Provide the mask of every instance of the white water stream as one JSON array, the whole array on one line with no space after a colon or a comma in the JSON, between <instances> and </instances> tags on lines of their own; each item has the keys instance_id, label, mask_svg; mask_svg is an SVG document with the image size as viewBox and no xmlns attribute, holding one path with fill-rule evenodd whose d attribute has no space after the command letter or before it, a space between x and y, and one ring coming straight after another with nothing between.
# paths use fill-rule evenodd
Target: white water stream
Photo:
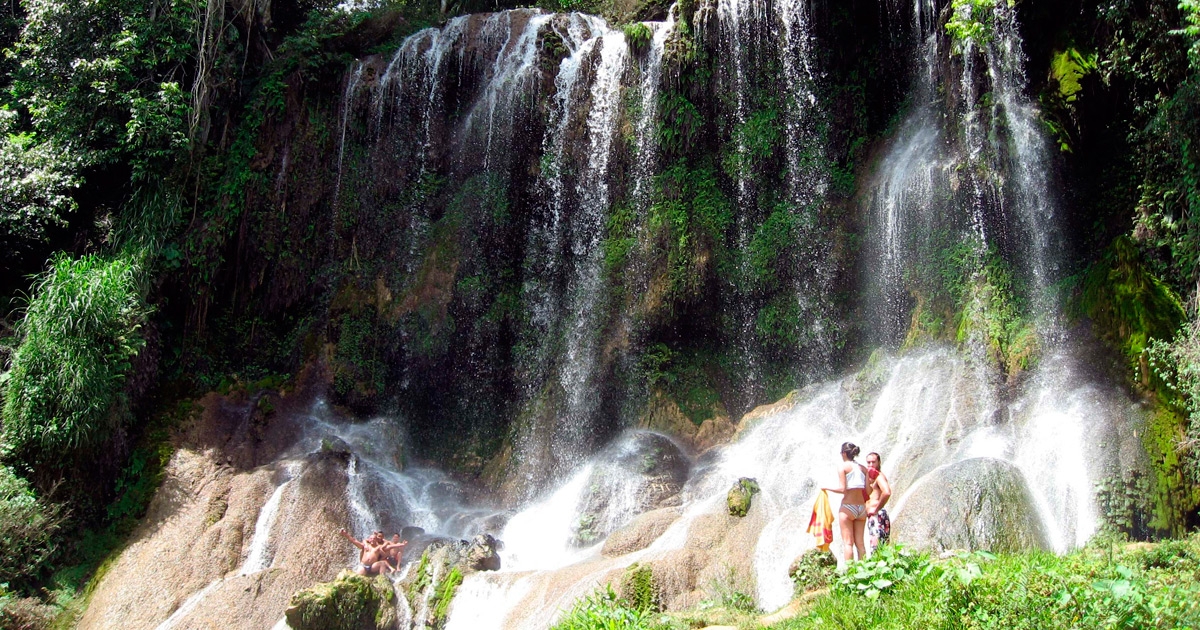
<instances>
[{"instance_id":1,"label":"white water stream","mask_svg":"<svg viewBox=\"0 0 1200 630\"><path fill-rule=\"evenodd\" d=\"M903 519L905 495L928 475L957 462L979 457L1002 459L1016 465L1030 489L1054 550L1061 552L1086 541L1097 525L1089 481L1128 463L1121 461L1119 427L1135 426L1136 410L1075 371L1066 355L1054 356L1011 404L996 403L982 371L952 349L935 349L897 359L883 359L874 371L808 388L793 409L760 419L739 440L705 457L683 490L683 516L648 549L618 558L600 558L597 547L577 549L568 544L591 466L582 470L544 499L512 517L500 537L506 542L502 572L468 576L454 603L450 627L536 628L548 617L528 615L528 610L563 601L565 606L597 584L610 570L638 561L651 561L685 544L690 521L724 509L724 493L740 477L755 477L762 490L755 500L764 522L753 551L757 603L767 611L789 602L793 588L786 572L791 560L814 544L805 531L817 486L832 483L840 444L847 440L883 454L884 468L897 494L891 505L893 519Z\"/></svg>"}]
</instances>

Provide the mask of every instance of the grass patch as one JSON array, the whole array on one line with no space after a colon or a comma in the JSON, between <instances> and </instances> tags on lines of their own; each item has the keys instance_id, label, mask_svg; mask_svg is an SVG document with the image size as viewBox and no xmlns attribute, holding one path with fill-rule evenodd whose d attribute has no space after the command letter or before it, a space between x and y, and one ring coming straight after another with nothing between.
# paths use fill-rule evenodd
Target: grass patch
<instances>
[{"instance_id":1,"label":"grass patch","mask_svg":"<svg viewBox=\"0 0 1200 630\"><path fill-rule=\"evenodd\" d=\"M1193 538L1152 545L1098 543L1062 557L1042 552L998 556L981 552L960 555L943 562L931 562L926 555L907 556L910 566L900 580L891 579L900 565L890 560L885 563L892 574L881 578L875 560L854 564L831 593L815 598L804 614L772 627L784 629L867 628L910 628L923 630L1003 628L1011 629L1078 628L1193 628L1200 625L1200 538Z\"/></svg>"}]
</instances>

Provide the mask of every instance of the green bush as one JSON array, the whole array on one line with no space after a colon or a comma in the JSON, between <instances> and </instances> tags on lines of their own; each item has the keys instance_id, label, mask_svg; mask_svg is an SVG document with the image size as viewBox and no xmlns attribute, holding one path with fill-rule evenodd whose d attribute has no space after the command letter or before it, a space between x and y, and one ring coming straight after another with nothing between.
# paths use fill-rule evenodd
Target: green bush
<instances>
[{"instance_id":1,"label":"green bush","mask_svg":"<svg viewBox=\"0 0 1200 630\"><path fill-rule=\"evenodd\" d=\"M41 568L57 546L56 532L62 522L64 514L59 506L39 499L26 481L18 476L8 467L0 466L0 583L7 583L32 576Z\"/></svg>"},{"instance_id":2,"label":"green bush","mask_svg":"<svg viewBox=\"0 0 1200 630\"><path fill-rule=\"evenodd\" d=\"M806 552L795 561L789 569L789 576L793 581L797 594L822 588L828 585L834 579L837 562L832 553L814 548Z\"/></svg>"},{"instance_id":3,"label":"green bush","mask_svg":"<svg viewBox=\"0 0 1200 630\"><path fill-rule=\"evenodd\" d=\"M565 616L552 626L552 630L655 630L669 626L659 617L649 610L639 610L626 600L618 597L611 587L607 587L575 602L575 606Z\"/></svg>"},{"instance_id":4,"label":"green bush","mask_svg":"<svg viewBox=\"0 0 1200 630\"><path fill-rule=\"evenodd\" d=\"M435 594L430 604L432 612L431 619L435 627L439 628L443 626L448 617L450 605L463 579L462 573L459 567L455 566L448 573L435 590Z\"/></svg>"},{"instance_id":5,"label":"green bush","mask_svg":"<svg viewBox=\"0 0 1200 630\"><path fill-rule=\"evenodd\" d=\"M6 456L34 465L62 461L78 449L96 447L129 420L123 388L133 360L145 343L140 332L148 312L137 282L138 264L122 258L107 260L91 254L75 261L63 255L54 260L52 269L36 282L25 316L18 326L19 341L4 390L3 429L0 438Z\"/></svg>"},{"instance_id":6,"label":"green bush","mask_svg":"<svg viewBox=\"0 0 1200 630\"><path fill-rule=\"evenodd\" d=\"M835 589L845 592L862 594L869 598L876 598L882 593L890 591L903 582L929 576L934 570L926 554L915 554L898 545L883 545L868 559L851 563L844 574L835 582Z\"/></svg>"},{"instance_id":7,"label":"green bush","mask_svg":"<svg viewBox=\"0 0 1200 630\"><path fill-rule=\"evenodd\" d=\"M652 31L644 23L636 22L635 23L624 25L622 29L630 48L635 52L640 53L646 49L653 37Z\"/></svg>"}]
</instances>

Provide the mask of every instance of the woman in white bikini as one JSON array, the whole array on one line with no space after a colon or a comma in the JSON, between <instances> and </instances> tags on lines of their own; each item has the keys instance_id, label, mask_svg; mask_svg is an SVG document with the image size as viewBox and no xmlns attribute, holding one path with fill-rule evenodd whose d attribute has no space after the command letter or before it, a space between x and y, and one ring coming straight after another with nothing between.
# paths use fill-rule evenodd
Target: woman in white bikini
<instances>
[{"instance_id":1,"label":"woman in white bikini","mask_svg":"<svg viewBox=\"0 0 1200 630\"><path fill-rule=\"evenodd\" d=\"M842 494L842 503L837 515L841 534L844 556L847 561L854 560L854 550L857 549L859 559L865 558L865 539L864 535L867 516L867 468L854 461L860 451L859 447L848 442L841 446L841 455L843 460L838 469L839 487L828 487L823 489Z\"/></svg>"}]
</instances>

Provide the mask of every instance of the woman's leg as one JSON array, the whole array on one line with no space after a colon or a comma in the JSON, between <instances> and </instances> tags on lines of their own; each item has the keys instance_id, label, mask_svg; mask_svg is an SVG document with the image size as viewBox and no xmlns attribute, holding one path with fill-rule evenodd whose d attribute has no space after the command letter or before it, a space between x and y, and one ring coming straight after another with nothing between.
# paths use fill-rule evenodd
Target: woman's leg
<instances>
[{"instance_id":1,"label":"woman's leg","mask_svg":"<svg viewBox=\"0 0 1200 630\"><path fill-rule=\"evenodd\" d=\"M864 535L865 531L866 519L853 520L853 541L858 553L858 558L861 560L866 558L865 551L865 539Z\"/></svg>"},{"instance_id":2,"label":"woman's leg","mask_svg":"<svg viewBox=\"0 0 1200 630\"><path fill-rule=\"evenodd\" d=\"M845 510L838 508L837 517L840 529L843 553L846 560L850 562L854 558L853 554L855 546L854 523L853 517Z\"/></svg>"}]
</instances>

